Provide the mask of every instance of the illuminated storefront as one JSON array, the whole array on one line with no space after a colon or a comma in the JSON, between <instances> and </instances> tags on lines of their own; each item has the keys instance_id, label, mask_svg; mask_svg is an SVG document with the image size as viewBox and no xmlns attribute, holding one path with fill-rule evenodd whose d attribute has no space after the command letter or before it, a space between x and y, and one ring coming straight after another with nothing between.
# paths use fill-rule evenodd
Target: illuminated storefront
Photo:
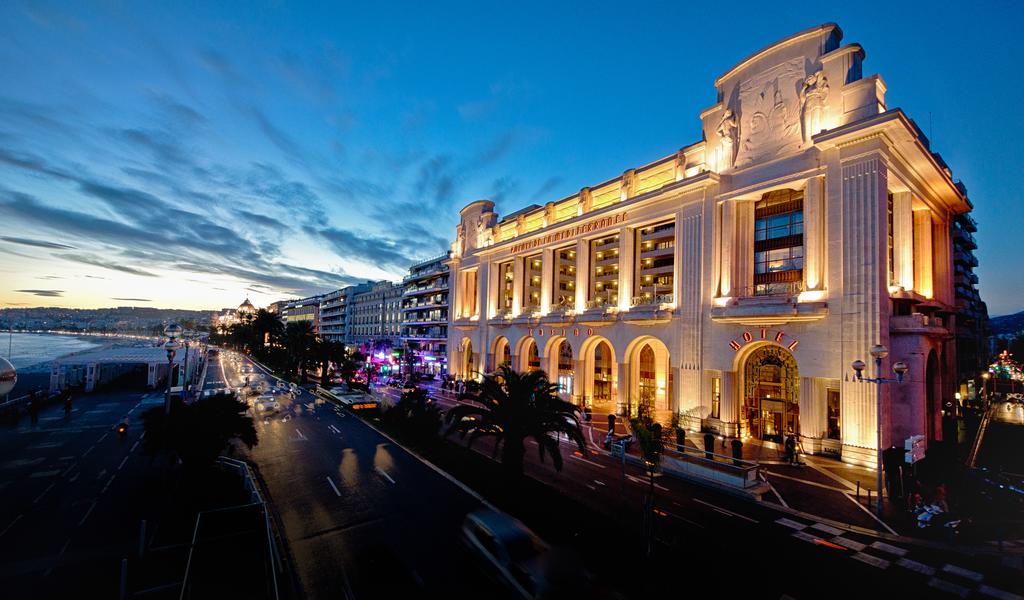
<instances>
[{"instance_id":1,"label":"illuminated storefront","mask_svg":"<svg viewBox=\"0 0 1024 600\"><path fill-rule=\"evenodd\" d=\"M487 199L471 203L462 210L450 261L452 298L447 348L453 376L473 378L506 362L518 370L544 368L566 398L597 411L632 413L645 404L663 421L677 414L690 429L771 441L797 434L807 452L834 453L850 463L874 464L876 423L875 387L849 378L851 362L879 343L889 346L891 361L907 361L912 368L905 384L883 388L883 444L898 444L911 435L941 436L941 401L952 397L955 323L950 234L952 218L971 209L964 191L905 114L884 104L886 87L879 75L862 76L863 51L857 44L842 45L840 28L829 24L795 34L752 55L715 81L718 102L701 113L700 142L566 197L520 210L502 220Z\"/></svg>"}]
</instances>

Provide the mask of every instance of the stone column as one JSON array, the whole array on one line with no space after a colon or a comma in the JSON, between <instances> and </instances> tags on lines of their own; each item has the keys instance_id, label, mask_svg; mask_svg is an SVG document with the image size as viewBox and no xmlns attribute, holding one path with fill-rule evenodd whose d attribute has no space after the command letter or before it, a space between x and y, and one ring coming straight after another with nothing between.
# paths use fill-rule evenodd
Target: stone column
<instances>
[{"instance_id":1,"label":"stone column","mask_svg":"<svg viewBox=\"0 0 1024 600\"><path fill-rule=\"evenodd\" d=\"M843 255L841 314L841 336L842 358L839 366L845 373L853 361L859 359L871 364L869 350L875 343L890 346L888 331L882 316L883 309L888 310L887 302L882 304L883 293L887 296L886 276L887 266L886 222L887 218L887 165L878 154L842 163ZM876 435L878 430L876 388L874 384L857 382L850 378L844 378L841 385L841 426L844 461L873 466L876 460ZM865 375L875 376L872 364ZM883 369L888 368L888 361L883 361ZM883 403L883 415L888 413Z\"/></svg>"},{"instance_id":2,"label":"stone column","mask_svg":"<svg viewBox=\"0 0 1024 600\"><path fill-rule=\"evenodd\" d=\"M549 314L551 307L553 292L553 281L555 269L554 260L555 262L554 250L549 248L542 251L542 274L540 306L540 310L542 314Z\"/></svg>"},{"instance_id":3,"label":"stone column","mask_svg":"<svg viewBox=\"0 0 1024 600\"><path fill-rule=\"evenodd\" d=\"M913 217L914 245L914 269L915 289L922 295L928 298L934 297L933 274L932 222L930 209L914 210Z\"/></svg>"},{"instance_id":4,"label":"stone column","mask_svg":"<svg viewBox=\"0 0 1024 600\"><path fill-rule=\"evenodd\" d=\"M575 311L579 312L584 311L589 291L588 285L590 268L589 244L586 240L580 239L576 245L576 273L575 286L576 290L575 303Z\"/></svg>"},{"instance_id":5,"label":"stone column","mask_svg":"<svg viewBox=\"0 0 1024 600\"><path fill-rule=\"evenodd\" d=\"M475 274L476 278L476 287L474 297L472 303L473 307L471 316L478 316L482 321L486 319L486 313L484 309L486 300L488 298L489 282L488 273L489 275L489 264L482 261Z\"/></svg>"},{"instance_id":6,"label":"stone column","mask_svg":"<svg viewBox=\"0 0 1024 600\"><path fill-rule=\"evenodd\" d=\"M732 261L733 274L732 278L733 286L743 295L752 295L753 275L753 259L754 253L753 246L755 205L754 201L736 201L735 214L735 228L733 232L734 238Z\"/></svg>"},{"instance_id":7,"label":"stone column","mask_svg":"<svg viewBox=\"0 0 1024 600\"><path fill-rule=\"evenodd\" d=\"M617 412L622 415L627 406L635 407L635 403L629 390L628 376L629 372L629 363L616 363L616 376L615 387L617 394L616 403L617 401Z\"/></svg>"},{"instance_id":8,"label":"stone column","mask_svg":"<svg viewBox=\"0 0 1024 600\"><path fill-rule=\"evenodd\" d=\"M719 373L712 373L712 376L719 376L721 380L720 419L724 425L723 433L734 436L739 436L739 408L742 403L742 396L741 391L737 389L737 375L732 370ZM710 406L710 397L708 403Z\"/></svg>"},{"instance_id":9,"label":"stone column","mask_svg":"<svg viewBox=\"0 0 1024 600\"><path fill-rule=\"evenodd\" d=\"M893 284L900 286L909 291L914 289L914 250L913 225L912 196L910 192L895 192L893 198Z\"/></svg>"},{"instance_id":10,"label":"stone column","mask_svg":"<svg viewBox=\"0 0 1024 600\"><path fill-rule=\"evenodd\" d=\"M524 292L523 286L524 270L524 260L521 258L515 258L513 264L513 282L512 315L517 316L522 313L523 296Z\"/></svg>"},{"instance_id":11,"label":"stone column","mask_svg":"<svg viewBox=\"0 0 1024 600\"><path fill-rule=\"evenodd\" d=\"M618 259L619 271L618 283L619 289L619 301L618 306L621 311L628 311L631 306L635 270L633 230L627 227L621 227L619 235L619 255Z\"/></svg>"},{"instance_id":12,"label":"stone column","mask_svg":"<svg viewBox=\"0 0 1024 600\"><path fill-rule=\"evenodd\" d=\"M823 250L825 246L824 239L824 211L823 207L824 187L824 177L816 176L807 180L804 196L803 218L804 222L804 290L821 290L824 286L824 262Z\"/></svg>"},{"instance_id":13,"label":"stone column","mask_svg":"<svg viewBox=\"0 0 1024 600\"><path fill-rule=\"evenodd\" d=\"M726 201L721 206L720 245L721 243L719 277L719 296L734 296L736 292L736 285L733 278L733 268L735 249L735 234L736 228L735 201Z\"/></svg>"},{"instance_id":14,"label":"stone column","mask_svg":"<svg viewBox=\"0 0 1024 600\"><path fill-rule=\"evenodd\" d=\"M584 405L585 397L585 361L581 358L574 358L573 363L573 384L572 388L571 401L578 406Z\"/></svg>"}]
</instances>

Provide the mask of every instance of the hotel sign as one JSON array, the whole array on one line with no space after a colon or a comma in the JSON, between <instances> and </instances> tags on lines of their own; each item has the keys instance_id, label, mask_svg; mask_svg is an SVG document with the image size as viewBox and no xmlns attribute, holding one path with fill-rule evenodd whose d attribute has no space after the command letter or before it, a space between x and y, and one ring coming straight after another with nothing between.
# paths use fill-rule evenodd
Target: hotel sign
<instances>
[{"instance_id":1,"label":"hotel sign","mask_svg":"<svg viewBox=\"0 0 1024 600\"><path fill-rule=\"evenodd\" d=\"M514 254L533 249L552 243L572 238L605 228L624 222L626 218L626 212L597 219L566 229L512 245L510 253Z\"/></svg>"},{"instance_id":2,"label":"hotel sign","mask_svg":"<svg viewBox=\"0 0 1024 600\"><path fill-rule=\"evenodd\" d=\"M756 340L761 341L772 341L787 348L791 352L795 350L799 345L799 340L793 339L786 340L787 334L781 330L771 332L766 328L762 327L757 331L753 332L749 331L744 331L741 336L741 341L733 339L729 341L730 348L735 352L739 351L743 346Z\"/></svg>"}]
</instances>

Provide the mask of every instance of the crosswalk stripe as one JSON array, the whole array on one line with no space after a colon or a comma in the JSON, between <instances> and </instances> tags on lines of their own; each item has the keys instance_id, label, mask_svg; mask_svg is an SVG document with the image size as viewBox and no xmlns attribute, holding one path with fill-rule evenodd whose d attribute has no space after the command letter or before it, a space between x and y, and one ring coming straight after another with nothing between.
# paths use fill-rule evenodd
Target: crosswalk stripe
<instances>
[{"instance_id":1,"label":"crosswalk stripe","mask_svg":"<svg viewBox=\"0 0 1024 600\"><path fill-rule=\"evenodd\" d=\"M929 587L935 588L950 594L956 595L963 598L968 596L970 592L969 588L940 579L936 577L932 577L928 583Z\"/></svg>"},{"instance_id":2,"label":"crosswalk stripe","mask_svg":"<svg viewBox=\"0 0 1024 600\"><path fill-rule=\"evenodd\" d=\"M844 532L841 530L822 523L815 523L810 526L817 530L834 536L838 536L843 534Z\"/></svg>"},{"instance_id":3,"label":"crosswalk stripe","mask_svg":"<svg viewBox=\"0 0 1024 600\"><path fill-rule=\"evenodd\" d=\"M831 541L836 544L846 547L855 552L860 552L866 547L865 544L839 536L835 536Z\"/></svg>"},{"instance_id":4,"label":"crosswalk stripe","mask_svg":"<svg viewBox=\"0 0 1024 600\"><path fill-rule=\"evenodd\" d=\"M1003 600L1021 600L1022 596L1008 592L984 584L978 587L978 592L982 594Z\"/></svg>"},{"instance_id":5,"label":"crosswalk stripe","mask_svg":"<svg viewBox=\"0 0 1024 600\"><path fill-rule=\"evenodd\" d=\"M796 530L801 531L809 526L802 523L796 522L787 518L781 518L776 520L776 523Z\"/></svg>"},{"instance_id":6,"label":"crosswalk stripe","mask_svg":"<svg viewBox=\"0 0 1024 600\"><path fill-rule=\"evenodd\" d=\"M880 541L876 541L871 544L872 548L901 557L903 557L909 552L906 550Z\"/></svg>"},{"instance_id":7,"label":"crosswalk stripe","mask_svg":"<svg viewBox=\"0 0 1024 600\"><path fill-rule=\"evenodd\" d=\"M905 558L901 558L896 563L897 565L907 569L930 577L934 575L936 571L935 568L913 560Z\"/></svg>"},{"instance_id":8,"label":"crosswalk stripe","mask_svg":"<svg viewBox=\"0 0 1024 600\"><path fill-rule=\"evenodd\" d=\"M983 574L951 564L947 564L941 569L945 572L965 578L977 582L981 582L984 578Z\"/></svg>"},{"instance_id":9,"label":"crosswalk stripe","mask_svg":"<svg viewBox=\"0 0 1024 600\"><path fill-rule=\"evenodd\" d=\"M888 568L890 565L890 561L861 552L858 552L850 556L854 559L877 568L884 569Z\"/></svg>"}]
</instances>

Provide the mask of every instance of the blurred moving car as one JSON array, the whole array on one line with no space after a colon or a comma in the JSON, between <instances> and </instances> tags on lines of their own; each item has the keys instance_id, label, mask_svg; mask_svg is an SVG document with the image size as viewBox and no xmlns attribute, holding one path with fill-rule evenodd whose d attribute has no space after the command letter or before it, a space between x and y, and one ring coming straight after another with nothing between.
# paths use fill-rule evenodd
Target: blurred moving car
<instances>
[{"instance_id":1,"label":"blurred moving car","mask_svg":"<svg viewBox=\"0 0 1024 600\"><path fill-rule=\"evenodd\" d=\"M462 541L482 565L488 575L502 584L516 597L535 599L573 598L582 596L589 587L589 577L575 553L566 550L552 549L522 523L509 515L490 509L482 509L467 514L462 527Z\"/></svg>"}]
</instances>

